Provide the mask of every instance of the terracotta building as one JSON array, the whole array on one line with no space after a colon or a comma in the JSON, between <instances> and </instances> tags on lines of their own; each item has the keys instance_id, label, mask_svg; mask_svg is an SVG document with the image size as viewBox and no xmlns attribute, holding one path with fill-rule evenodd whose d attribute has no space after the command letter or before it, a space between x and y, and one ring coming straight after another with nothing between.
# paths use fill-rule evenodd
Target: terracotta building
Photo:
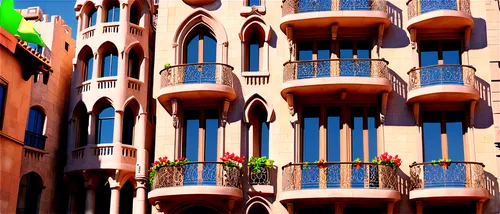
<instances>
[{"instance_id":1,"label":"terracotta building","mask_svg":"<svg viewBox=\"0 0 500 214\"><path fill-rule=\"evenodd\" d=\"M48 202L54 194L52 180L55 175L37 174L40 170L52 170L56 174L56 168L47 165L37 169L26 166L34 158L49 163L48 157L56 157L57 149L52 148L48 149L34 146L35 142L45 141L45 137L35 137L28 141L32 135L27 131L32 123L29 116L33 101L33 91L43 88L48 88L47 84L53 84L54 76L58 77L59 68L54 70L54 65L59 63L52 63L49 57L34 49L27 43L16 38L0 26L0 142L0 213L30 212L39 209L37 201L41 194L48 197L42 199ZM50 138L45 142L50 142L50 146L58 148L58 135L54 139ZM42 211L55 210L55 207L42 206ZM64 97L59 107L63 108L59 113L64 116ZM45 124L45 128L53 129L52 124ZM59 122L61 118L51 118L51 121ZM30 208L26 209L25 202L31 203ZM56 205L56 201L52 199L51 204ZM35 92L40 96L43 92ZM42 190L46 186L48 190Z\"/></svg>"}]
</instances>

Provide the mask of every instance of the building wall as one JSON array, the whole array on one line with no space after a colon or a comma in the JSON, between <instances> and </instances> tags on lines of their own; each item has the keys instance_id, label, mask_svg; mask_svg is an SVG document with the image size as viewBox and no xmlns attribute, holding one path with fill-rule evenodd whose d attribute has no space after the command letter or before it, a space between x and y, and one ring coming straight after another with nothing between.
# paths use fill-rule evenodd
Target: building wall
<instances>
[{"instance_id":1,"label":"building wall","mask_svg":"<svg viewBox=\"0 0 500 214\"><path fill-rule=\"evenodd\" d=\"M63 167L67 135L67 115L69 104L70 87L72 71L72 59L75 53L75 42L71 35L72 30L64 21L60 16L52 16L50 21L48 15L44 15L43 20L34 22L35 27L42 37L51 53L51 64L53 71L48 83L44 85L41 80L33 84L30 103L30 107L40 107L45 114L45 124L43 135L47 137L45 144L45 149L41 151L27 148L23 153L22 165L20 177L28 173L34 172L41 176L45 189L41 192L39 213L63 212L60 200L58 193L66 191L63 185L59 185L63 179ZM68 46L66 51L66 42Z\"/></svg>"},{"instance_id":2,"label":"building wall","mask_svg":"<svg viewBox=\"0 0 500 214\"><path fill-rule=\"evenodd\" d=\"M273 29L269 50L269 80L254 84L242 75L242 44L239 35L247 18L240 16L243 6L242 1L220 1L200 8L190 6L180 0L162 1L159 6L158 13L157 35L161 35L156 38L155 71L161 71L166 63L176 65L176 45L174 36L179 29L185 27L181 23L193 13L208 14L222 26L227 36L228 45L227 64L234 66L234 88L238 97L231 104L224 136L225 140L224 151L246 155L243 116L244 104L252 94L257 93L273 106L276 119L270 123L270 157L278 168L277 179L277 196L271 200L273 213L287 213L286 207L278 201L282 187L281 166L297 160L294 144L294 130L290 122L289 108L280 93L283 81L283 63L291 59L286 36L279 28L281 13L282 1L265 1L266 13L260 17ZM392 23L385 31L379 57L388 60L393 90L389 95L383 131L382 150L400 156L403 161L401 169L405 176L409 176L410 170L409 165L415 161L422 161L420 133L414 119L411 107L406 104L408 89L408 72L413 66L418 67L418 60L412 54L410 35L407 30L408 20L406 1L388 1L389 13ZM493 27L497 21L492 6L482 1L470 1L471 9L475 24L470 37L470 50L462 54L463 63L476 67L476 79L480 87L480 97L475 110L475 126L472 136L473 141L469 149L470 153L469 161L476 161L484 163L486 176L491 185L489 191L498 193L498 170L493 141L494 137L492 105L496 98L491 96L494 90L492 68L489 62L494 52L498 52L498 46L494 35L498 33L498 28ZM173 117L158 104L157 113L155 160L162 156L175 157ZM394 213L415 213L414 203L409 202L407 194L403 194L401 201L395 205ZM490 194L490 198L485 204L483 213L496 213L499 209L497 194ZM161 79L159 75L155 73L154 98L159 97ZM243 213L245 201L244 201L236 205L233 213ZM218 57L224 55L218 52ZM372 58L378 57L372 53Z\"/></svg>"},{"instance_id":3,"label":"building wall","mask_svg":"<svg viewBox=\"0 0 500 214\"><path fill-rule=\"evenodd\" d=\"M3 126L0 132L0 213L15 213L16 209L19 183L21 176L21 169L22 155L24 136L30 103L30 97L32 81L25 81L22 77L21 59L16 58L13 54L16 48L17 40L10 34L0 27L0 78L8 84L7 94L5 104L4 118L2 122Z\"/></svg>"}]
</instances>

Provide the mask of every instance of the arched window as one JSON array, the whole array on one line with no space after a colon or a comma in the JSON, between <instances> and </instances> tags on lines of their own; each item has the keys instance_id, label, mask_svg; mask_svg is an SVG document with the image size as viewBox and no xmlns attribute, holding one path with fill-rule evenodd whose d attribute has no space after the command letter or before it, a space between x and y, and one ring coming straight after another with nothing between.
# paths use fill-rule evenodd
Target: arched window
<instances>
[{"instance_id":1,"label":"arched window","mask_svg":"<svg viewBox=\"0 0 500 214\"><path fill-rule=\"evenodd\" d=\"M250 142L253 148L251 156L255 157L261 157L265 156L269 158L269 124L267 121L267 113L264 106L260 103L256 103L253 107L251 111L251 120L249 126L249 133L252 137Z\"/></svg>"},{"instance_id":2,"label":"arched window","mask_svg":"<svg viewBox=\"0 0 500 214\"><path fill-rule=\"evenodd\" d=\"M127 106L124 113L123 127L122 136L122 143L128 145L132 145L133 143L134 132L135 120L135 115L133 110L132 107L128 106Z\"/></svg>"},{"instance_id":3,"label":"arched window","mask_svg":"<svg viewBox=\"0 0 500 214\"><path fill-rule=\"evenodd\" d=\"M97 121L96 144L102 144L113 143L114 122L115 110L114 108L110 106L106 106L99 111Z\"/></svg>"},{"instance_id":4,"label":"arched window","mask_svg":"<svg viewBox=\"0 0 500 214\"><path fill-rule=\"evenodd\" d=\"M34 172L30 172L22 177L19 186L18 194L18 198L16 212L17 213L35 214L39 212L40 199L41 193L43 189L43 184L40 175Z\"/></svg>"},{"instance_id":5,"label":"arched window","mask_svg":"<svg viewBox=\"0 0 500 214\"><path fill-rule=\"evenodd\" d=\"M84 61L83 68L83 81L87 81L92 79L93 68L94 62L94 58L92 54L93 53L89 53Z\"/></svg>"},{"instance_id":6,"label":"arched window","mask_svg":"<svg viewBox=\"0 0 500 214\"><path fill-rule=\"evenodd\" d=\"M263 44L260 40L259 33L257 32L252 32L248 43L247 52L247 71L258 72L260 69L260 51Z\"/></svg>"},{"instance_id":7,"label":"arched window","mask_svg":"<svg viewBox=\"0 0 500 214\"><path fill-rule=\"evenodd\" d=\"M184 62L187 64L212 63L216 63L217 47L217 41L211 31L203 25L201 25L196 28L188 38L185 47L185 55ZM215 83L215 71L216 69L215 64L204 64L200 73L199 66L195 65L185 67L184 83L198 83L202 82L209 83Z\"/></svg>"},{"instance_id":8,"label":"arched window","mask_svg":"<svg viewBox=\"0 0 500 214\"><path fill-rule=\"evenodd\" d=\"M87 18L87 27L95 26L97 21L97 10L94 8L92 8L89 12Z\"/></svg>"},{"instance_id":9,"label":"arched window","mask_svg":"<svg viewBox=\"0 0 500 214\"><path fill-rule=\"evenodd\" d=\"M133 24L139 25L140 15L139 9L137 5L137 3L136 3L132 4L132 5L130 9L130 18L129 22Z\"/></svg>"},{"instance_id":10,"label":"arched window","mask_svg":"<svg viewBox=\"0 0 500 214\"><path fill-rule=\"evenodd\" d=\"M75 146L76 148L81 147L87 145L88 129L88 123L89 119L87 109L86 109L84 104L80 102L75 109L73 119L76 120L77 124L76 123Z\"/></svg>"},{"instance_id":11,"label":"arched window","mask_svg":"<svg viewBox=\"0 0 500 214\"><path fill-rule=\"evenodd\" d=\"M132 214L133 208L134 189L132 185L128 180L122 187L120 190L120 201L119 214Z\"/></svg>"},{"instance_id":12,"label":"arched window","mask_svg":"<svg viewBox=\"0 0 500 214\"><path fill-rule=\"evenodd\" d=\"M106 18L106 22L118 22L119 20L120 12L120 8L118 3L116 1L115 3L108 6L107 9Z\"/></svg>"},{"instance_id":13,"label":"arched window","mask_svg":"<svg viewBox=\"0 0 500 214\"><path fill-rule=\"evenodd\" d=\"M45 116L44 112L40 109L36 107L32 107L29 112L29 115L28 122L25 134L25 140L24 138L25 145L43 150L45 147L45 141L46 137L43 134L44 127L45 121Z\"/></svg>"},{"instance_id":14,"label":"arched window","mask_svg":"<svg viewBox=\"0 0 500 214\"><path fill-rule=\"evenodd\" d=\"M248 214L264 214L269 213L268 211L263 205L259 204L255 204L249 209Z\"/></svg>"},{"instance_id":15,"label":"arched window","mask_svg":"<svg viewBox=\"0 0 500 214\"><path fill-rule=\"evenodd\" d=\"M103 55L101 70L101 75L99 76L104 77L117 76L118 68L118 54L116 50L115 48L115 50L111 50L107 52Z\"/></svg>"},{"instance_id":16,"label":"arched window","mask_svg":"<svg viewBox=\"0 0 500 214\"><path fill-rule=\"evenodd\" d=\"M135 51L131 50L129 53L128 58L128 76L132 78L139 79L140 63L140 59L138 55Z\"/></svg>"}]
</instances>

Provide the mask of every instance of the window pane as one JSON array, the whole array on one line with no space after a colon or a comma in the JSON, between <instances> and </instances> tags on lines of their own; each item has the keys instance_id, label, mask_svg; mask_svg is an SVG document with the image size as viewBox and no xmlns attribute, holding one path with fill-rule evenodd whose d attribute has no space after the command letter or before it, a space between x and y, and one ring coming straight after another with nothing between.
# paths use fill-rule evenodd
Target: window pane
<instances>
[{"instance_id":1,"label":"window pane","mask_svg":"<svg viewBox=\"0 0 500 214\"><path fill-rule=\"evenodd\" d=\"M361 107L351 107L351 113L350 111L351 117L351 121L352 137L351 135L352 141L352 158L353 160L357 158L359 158L364 161L364 154L363 133L363 108Z\"/></svg>"},{"instance_id":2,"label":"window pane","mask_svg":"<svg viewBox=\"0 0 500 214\"><path fill-rule=\"evenodd\" d=\"M91 56L88 60L86 66L86 70L85 73L86 71L85 79L86 77L85 81L88 80L92 79L92 75L93 69L94 58Z\"/></svg>"},{"instance_id":3,"label":"window pane","mask_svg":"<svg viewBox=\"0 0 500 214\"><path fill-rule=\"evenodd\" d=\"M340 48L339 55L340 53L340 58L344 58L351 59L353 58L353 41L346 40L342 40L341 42L340 40Z\"/></svg>"},{"instance_id":4,"label":"window pane","mask_svg":"<svg viewBox=\"0 0 500 214\"><path fill-rule=\"evenodd\" d=\"M120 12L120 8L117 6L116 5L113 9L113 20L114 22L118 22L119 20Z\"/></svg>"},{"instance_id":5,"label":"window pane","mask_svg":"<svg viewBox=\"0 0 500 214\"><path fill-rule=\"evenodd\" d=\"M111 76L117 76L118 66L118 56L117 54L113 54L111 58Z\"/></svg>"},{"instance_id":6,"label":"window pane","mask_svg":"<svg viewBox=\"0 0 500 214\"><path fill-rule=\"evenodd\" d=\"M31 108L29 112L28 125L27 130L34 133L38 134L42 134L45 116L40 110Z\"/></svg>"},{"instance_id":7,"label":"window pane","mask_svg":"<svg viewBox=\"0 0 500 214\"><path fill-rule=\"evenodd\" d=\"M298 54L297 58L299 62L300 61L312 60L313 50L313 42L309 41L298 42ZM314 75L313 63L309 62L298 63L297 73L297 77L300 79L305 78L312 78Z\"/></svg>"},{"instance_id":8,"label":"window pane","mask_svg":"<svg viewBox=\"0 0 500 214\"><path fill-rule=\"evenodd\" d=\"M128 106L127 105L126 111L125 109L123 124L122 139L122 143L128 145L132 145L133 141L134 132L134 128L135 118L133 110Z\"/></svg>"},{"instance_id":9,"label":"window pane","mask_svg":"<svg viewBox=\"0 0 500 214\"><path fill-rule=\"evenodd\" d=\"M422 124L424 155L424 162L430 162L433 160L437 160L442 158L441 135L441 112L424 112L422 116Z\"/></svg>"},{"instance_id":10,"label":"window pane","mask_svg":"<svg viewBox=\"0 0 500 214\"><path fill-rule=\"evenodd\" d=\"M369 40L358 40L357 43L357 58L360 59L369 59L370 57L372 42Z\"/></svg>"},{"instance_id":11,"label":"window pane","mask_svg":"<svg viewBox=\"0 0 500 214\"><path fill-rule=\"evenodd\" d=\"M205 120L206 125L205 130L205 161L217 161L217 156L218 126L219 122L218 111L216 110L205 110Z\"/></svg>"},{"instance_id":12,"label":"window pane","mask_svg":"<svg viewBox=\"0 0 500 214\"><path fill-rule=\"evenodd\" d=\"M465 121L465 117L464 112L446 112L446 129L448 148L448 158L454 161L464 161L464 143L463 139L464 129L464 125L463 121Z\"/></svg>"},{"instance_id":13,"label":"window pane","mask_svg":"<svg viewBox=\"0 0 500 214\"><path fill-rule=\"evenodd\" d=\"M97 125L97 144L113 143L114 125L114 116L115 112L113 107L107 107L100 112L98 116Z\"/></svg>"},{"instance_id":14,"label":"window pane","mask_svg":"<svg viewBox=\"0 0 500 214\"><path fill-rule=\"evenodd\" d=\"M420 65L421 67L433 65L437 65L438 63L438 41L432 40L423 40L421 41L420 42Z\"/></svg>"},{"instance_id":15,"label":"window pane","mask_svg":"<svg viewBox=\"0 0 500 214\"><path fill-rule=\"evenodd\" d=\"M302 162L313 162L319 159L319 125L320 107L304 107L303 110L303 127L302 148L303 152L302 157Z\"/></svg>"},{"instance_id":16,"label":"window pane","mask_svg":"<svg viewBox=\"0 0 500 214\"><path fill-rule=\"evenodd\" d=\"M248 5L246 6L260 6L261 4L260 0L248 0Z\"/></svg>"},{"instance_id":17,"label":"window pane","mask_svg":"<svg viewBox=\"0 0 500 214\"><path fill-rule=\"evenodd\" d=\"M367 109L367 115L368 135L369 153L369 157L370 159L374 158L378 156L377 149L377 122L376 117L377 119L377 113L375 107L371 107Z\"/></svg>"},{"instance_id":18,"label":"window pane","mask_svg":"<svg viewBox=\"0 0 500 214\"><path fill-rule=\"evenodd\" d=\"M269 158L269 123L262 121L261 124L261 136L260 134L261 139L261 143L260 147L261 151L260 152L261 156L265 156Z\"/></svg>"},{"instance_id":19,"label":"window pane","mask_svg":"<svg viewBox=\"0 0 500 214\"><path fill-rule=\"evenodd\" d=\"M130 23L138 25L139 21L139 14L137 6L134 3L131 8L130 15Z\"/></svg>"},{"instance_id":20,"label":"window pane","mask_svg":"<svg viewBox=\"0 0 500 214\"><path fill-rule=\"evenodd\" d=\"M199 111L197 110L188 110L184 112L185 120L185 156L189 161L194 162L199 161L198 158L198 154L199 132L200 125L199 120Z\"/></svg>"},{"instance_id":21,"label":"window pane","mask_svg":"<svg viewBox=\"0 0 500 214\"><path fill-rule=\"evenodd\" d=\"M249 50L248 51L248 55L249 71L259 71L260 69L260 46L259 35L257 32L253 32L250 39L248 46Z\"/></svg>"},{"instance_id":22,"label":"window pane","mask_svg":"<svg viewBox=\"0 0 500 214\"><path fill-rule=\"evenodd\" d=\"M458 40L444 40L442 41L443 59L443 64L461 64L461 60L460 51L461 42Z\"/></svg>"},{"instance_id":23,"label":"window pane","mask_svg":"<svg viewBox=\"0 0 500 214\"><path fill-rule=\"evenodd\" d=\"M88 26L91 27L89 26L94 26L96 25L97 17L97 11L96 9L92 9L90 13L89 14Z\"/></svg>"},{"instance_id":24,"label":"window pane","mask_svg":"<svg viewBox=\"0 0 500 214\"><path fill-rule=\"evenodd\" d=\"M318 41L317 44L317 59L320 60L326 60L330 59L330 42L328 41ZM317 71L316 76L319 77L329 77L330 75L330 61L319 61L317 64Z\"/></svg>"},{"instance_id":25,"label":"window pane","mask_svg":"<svg viewBox=\"0 0 500 214\"><path fill-rule=\"evenodd\" d=\"M207 32L204 36L203 46L204 50L203 56L204 58L204 62L216 62L217 46L217 42L215 38L209 33Z\"/></svg>"},{"instance_id":26,"label":"window pane","mask_svg":"<svg viewBox=\"0 0 500 214\"><path fill-rule=\"evenodd\" d=\"M114 11L112 6L108 9L107 13L107 17L106 22L112 22L113 20L113 13Z\"/></svg>"},{"instance_id":27,"label":"window pane","mask_svg":"<svg viewBox=\"0 0 500 214\"><path fill-rule=\"evenodd\" d=\"M327 110L327 161L330 162L336 162L340 161L340 126L341 121L340 119L341 111L340 107L329 107Z\"/></svg>"},{"instance_id":28,"label":"window pane","mask_svg":"<svg viewBox=\"0 0 500 214\"><path fill-rule=\"evenodd\" d=\"M186 54L186 62L187 64L198 63L198 53L199 47L198 49L199 38L199 34L196 34L188 40Z\"/></svg>"},{"instance_id":29,"label":"window pane","mask_svg":"<svg viewBox=\"0 0 500 214\"><path fill-rule=\"evenodd\" d=\"M109 71L111 62L111 55L107 55L103 58L101 77L108 77L110 73Z\"/></svg>"}]
</instances>

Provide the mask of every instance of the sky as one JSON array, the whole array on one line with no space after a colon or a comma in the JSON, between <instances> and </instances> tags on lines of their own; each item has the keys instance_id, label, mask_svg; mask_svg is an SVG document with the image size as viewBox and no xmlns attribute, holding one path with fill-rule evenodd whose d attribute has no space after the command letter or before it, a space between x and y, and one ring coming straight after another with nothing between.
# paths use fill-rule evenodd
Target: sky
<instances>
[{"instance_id":1,"label":"sky","mask_svg":"<svg viewBox=\"0 0 500 214\"><path fill-rule=\"evenodd\" d=\"M22 9L35 6L39 6L42 10L44 14L49 14L49 20L52 15L58 15L62 16L63 20L72 28L72 37L76 39L77 23L75 16L74 6L76 1L74 0L14 0L14 7L17 9Z\"/></svg>"}]
</instances>

